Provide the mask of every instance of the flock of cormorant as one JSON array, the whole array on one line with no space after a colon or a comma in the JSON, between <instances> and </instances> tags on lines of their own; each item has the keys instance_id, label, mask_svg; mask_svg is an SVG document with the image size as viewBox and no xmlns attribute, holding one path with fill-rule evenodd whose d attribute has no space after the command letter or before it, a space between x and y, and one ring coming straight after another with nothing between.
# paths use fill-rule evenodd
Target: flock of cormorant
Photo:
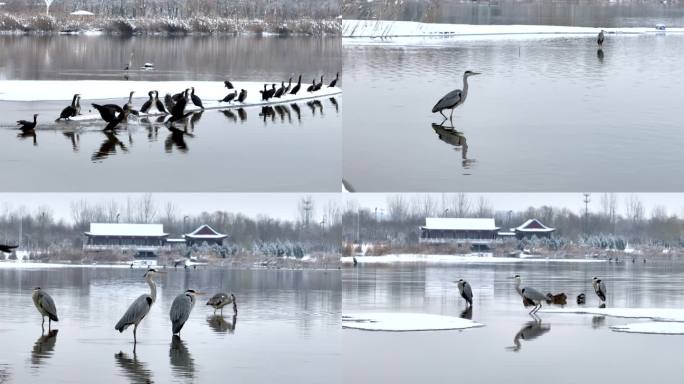
<instances>
[{"instance_id":1,"label":"flock of cormorant","mask_svg":"<svg viewBox=\"0 0 684 384\"><path fill-rule=\"evenodd\" d=\"M159 91L155 90L148 91L148 98L141 107L139 111L134 108L132 103L134 91L130 92L128 100L122 107L116 104L101 104L91 103L92 107L97 110L100 116L107 124L103 130L107 131L113 130L124 121L132 114L138 116L142 113L152 113L153 107L157 113L165 116L170 115L164 122L171 123L187 118L194 112L186 112L186 108L190 102L204 111L202 100L195 92L195 88L191 87L175 94L166 93L163 103L159 97ZM269 90L268 84L264 84L264 89L260 91L263 102L272 99L279 99L286 95L297 95L301 88L301 73L296 84L292 87L292 77L290 77L287 86L283 80L279 89L274 82ZM74 94L71 104L64 108L55 121L68 120L81 114L81 94ZM230 91L219 103L230 103L237 102L244 104L247 97L247 89L241 89L239 93L230 81L226 80L223 85ZM36 128L38 114L34 114L33 121L21 120L17 121L20 130L24 133L32 133ZM324 76L321 75L319 84L315 80L306 90L310 93L320 91L323 86ZM339 72L329 84L328 88L336 87L339 80Z\"/></svg>"}]
</instances>

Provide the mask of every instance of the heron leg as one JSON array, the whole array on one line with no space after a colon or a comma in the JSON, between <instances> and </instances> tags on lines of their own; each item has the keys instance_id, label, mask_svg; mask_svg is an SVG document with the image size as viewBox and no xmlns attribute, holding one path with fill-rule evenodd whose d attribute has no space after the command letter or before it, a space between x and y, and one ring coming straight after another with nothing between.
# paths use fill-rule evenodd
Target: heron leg
<instances>
[{"instance_id":1,"label":"heron leg","mask_svg":"<svg viewBox=\"0 0 684 384\"><path fill-rule=\"evenodd\" d=\"M439 112L444 118L446 121L447 117L443 114L443 110L440 110Z\"/></svg>"},{"instance_id":2,"label":"heron leg","mask_svg":"<svg viewBox=\"0 0 684 384\"><path fill-rule=\"evenodd\" d=\"M221 307L220 312L221 316L223 316L222 309L223 311L223 307Z\"/></svg>"},{"instance_id":3,"label":"heron leg","mask_svg":"<svg viewBox=\"0 0 684 384\"><path fill-rule=\"evenodd\" d=\"M49 325L48 330L50 333L51 329L51 320L49 317Z\"/></svg>"},{"instance_id":4,"label":"heron leg","mask_svg":"<svg viewBox=\"0 0 684 384\"><path fill-rule=\"evenodd\" d=\"M137 337L136 333L137 329L137 324L134 324L133 334L134 336L134 346L137 342Z\"/></svg>"}]
</instances>

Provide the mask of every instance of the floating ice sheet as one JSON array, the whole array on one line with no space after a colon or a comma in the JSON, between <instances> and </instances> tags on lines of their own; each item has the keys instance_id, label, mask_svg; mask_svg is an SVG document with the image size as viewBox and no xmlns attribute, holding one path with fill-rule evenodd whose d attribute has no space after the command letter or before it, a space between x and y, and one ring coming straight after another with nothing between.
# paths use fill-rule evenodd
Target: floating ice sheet
<instances>
[{"instance_id":1,"label":"floating ice sheet","mask_svg":"<svg viewBox=\"0 0 684 384\"><path fill-rule=\"evenodd\" d=\"M342 324L343 328L374 331L427 331L450 330L458 330L484 326L482 324L466 319L455 317L429 314L413 313L351 313L342 315Z\"/></svg>"},{"instance_id":2,"label":"floating ice sheet","mask_svg":"<svg viewBox=\"0 0 684 384\"><path fill-rule=\"evenodd\" d=\"M479 263L533 263L537 262L554 263L603 263L607 260L591 259L569 259L547 258L530 258L494 257L490 254L486 255L468 254L470 255L435 255L413 254L394 254L396 255L372 256L356 256L357 263L378 264L387 264L407 262L408 263L438 263L443 264L452 263L456 264ZM342 263L353 263L353 257L347 256L341 258Z\"/></svg>"},{"instance_id":3,"label":"floating ice sheet","mask_svg":"<svg viewBox=\"0 0 684 384\"><path fill-rule=\"evenodd\" d=\"M541 312L546 313L558 313L581 314L587 314L626 318L636 318L651 319L660 322L684 322L684 309L662 308L551 308L547 309L542 309Z\"/></svg>"},{"instance_id":4,"label":"floating ice sheet","mask_svg":"<svg viewBox=\"0 0 684 384\"><path fill-rule=\"evenodd\" d=\"M674 322L652 321L647 322L637 323L632 323L624 325L615 326L611 326L611 329L618 332L632 333L651 334L674 335L684 335L684 322Z\"/></svg>"}]
</instances>

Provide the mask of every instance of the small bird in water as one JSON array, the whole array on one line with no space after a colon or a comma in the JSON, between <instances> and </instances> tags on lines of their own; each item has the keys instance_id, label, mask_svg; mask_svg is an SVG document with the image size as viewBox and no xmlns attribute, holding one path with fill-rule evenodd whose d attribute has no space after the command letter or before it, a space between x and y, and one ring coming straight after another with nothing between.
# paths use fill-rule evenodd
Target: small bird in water
<instances>
[{"instance_id":1,"label":"small bird in water","mask_svg":"<svg viewBox=\"0 0 684 384\"><path fill-rule=\"evenodd\" d=\"M597 40L598 48L601 50L605 39L604 30L601 30L598 35Z\"/></svg>"},{"instance_id":2,"label":"small bird in water","mask_svg":"<svg viewBox=\"0 0 684 384\"><path fill-rule=\"evenodd\" d=\"M448 93L438 101L432 109L432 113L439 112L443 116L446 121L447 117L443 114L443 110L448 109L452 110L449 119L452 119L453 114L453 110L458 106L464 103L468 94L468 83L467 79L471 76L479 75L480 73L468 70L464 72L463 79L463 89L456 89Z\"/></svg>"},{"instance_id":3,"label":"small bird in water","mask_svg":"<svg viewBox=\"0 0 684 384\"><path fill-rule=\"evenodd\" d=\"M315 90L316 86L316 80L315 77L312 81L312 84L308 87L307 88L307 92L311 93L312 92Z\"/></svg>"},{"instance_id":4,"label":"small bird in water","mask_svg":"<svg viewBox=\"0 0 684 384\"><path fill-rule=\"evenodd\" d=\"M241 103L244 103L246 99L247 95L247 90L245 89L241 89L241 91L239 95L237 100Z\"/></svg>"},{"instance_id":5,"label":"small bird in water","mask_svg":"<svg viewBox=\"0 0 684 384\"><path fill-rule=\"evenodd\" d=\"M59 321L58 319L56 307L54 302L50 295L43 291L40 287L36 287L33 291L32 298L34 304L40 313L42 317L42 327L44 327L44 320L47 316L49 320L49 325L48 330L50 330L51 325L51 321Z\"/></svg>"},{"instance_id":6,"label":"small bird in water","mask_svg":"<svg viewBox=\"0 0 684 384\"><path fill-rule=\"evenodd\" d=\"M164 114L168 114L168 112L165 107L164 103L159 99L159 92L157 91L153 91L155 92L154 101L155 105L159 112Z\"/></svg>"},{"instance_id":7,"label":"small bird in water","mask_svg":"<svg viewBox=\"0 0 684 384\"><path fill-rule=\"evenodd\" d=\"M336 75L335 79L332 80L328 87L331 88L336 87L339 77L339 71Z\"/></svg>"},{"instance_id":8,"label":"small bird in water","mask_svg":"<svg viewBox=\"0 0 684 384\"><path fill-rule=\"evenodd\" d=\"M325 76L321 75L319 83L315 85L313 91L319 91L322 87L324 80L323 82L324 77Z\"/></svg>"},{"instance_id":9,"label":"small bird in water","mask_svg":"<svg viewBox=\"0 0 684 384\"><path fill-rule=\"evenodd\" d=\"M238 94L236 90L235 92L230 93L220 100L217 101L220 102L227 102L229 103L233 101L231 100L234 100Z\"/></svg>"},{"instance_id":10,"label":"small bird in water","mask_svg":"<svg viewBox=\"0 0 684 384\"><path fill-rule=\"evenodd\" d=\"M234 87L232 83L230 81L226 80L225 82L224 80L224 86L228 89L234 89Z\"/></svg>"},{"instance_id":11,"label":"small bird in water","mask_svg":"<svg viewBox=\"0 0 684 384\"><path fill-rule=\"evenodd\" d=\"M225 293L218 293L211 298L207 301L206 305L212 306L214 309L214 314L216 314L216 310L220 310L221 316L223 307L229 304L233 304L233 309L235 314L237 314L237 310L236 299L233 293L229 295Z\"/></svg>"},{"instance_id":12,"label":"small bird in water","mask_svg":"<svg viewBox=\"0 0 684 384\"><path fill-rule=\"evenodd\" d=\"M63 109L59 116L60 117L55 120L56 122L62 119L66 119L67 120L77 115L78 113L77 106L77 102L79 98L80 94L74 94L71 104Z\"/></svg>"},{"instance_id":13,"label":"small bird in water","mask_svg":"<svg viewBox=\"0 0 684 384\"><path fill-rule=\"evenodd\" d=\"M292 89L290 92L290 94L295 95L298 93L301 88L301 81L302 75L300 74L298 78L298 81L296 85Z\"/></svg>"},{"instance_id":14,"label":"small bird in water","mask_svg":"<svg viewBox=\"0 0 684 384\"><path fill-rule=\"evenodd\" d=\"M473 295L472 290L470 284L466 281L462 279L460 279L456 282L461 296L467 303L468 306L472 307L472 303Z\"/></svg>"},{"instance_id":15,"label":"small bird in water","mask_svg":"<svg viewBox=\"0 0 684 384\"><path fill-rule=\"evenodd\" d=\"M191 95L190 93L191 99L193 104L201 108L202 109L204 109L201 99L195 94L195 88L193 87L191 87Z\"/></svg>"},{"instance_id":16,"label":"small bird in water","mask_svg":"<svg viewBox=\"0 0 684 384\"><path fill-rule=\"evenodd\" d=\"M149 91L148 94L149 98L142 106L140 110L141 112L145 113L149 112L148 111L151 107L154 101L154 91Z\"/></svg>"},{"instance_id":17,"label":"small bird in water","mask_svg":"<svg viewBox=\"0 0 684 384\"><path fill-rule=\"evenodd\" d=\"M37 118L38 114L34 114L33 117L33 121L21 120L17 120L17 124L19 127L19 129L25 132L34 130L37 124Z\"/></svg>"},{"instance_id":18,"label":"small bird in water","mask_svg":"<svg viewBox=\"0 0 684 384\"><path fill-rule=\"evenodd\" d=\"M14 245L0 244L0 252L7 253L11 253L19 246L15 245Z\"/></svg>"},{"instance_id":19,"label":"small bird in water","mask_svg":"<svg viewBox=\"0 0 684 384\"><path fill-rule=\"evenodd\" d=\"M598 277L593 277L592 280L592 285L597 295L603 304L606 300L606 295L607 293L605 284L602 280L597 278Z\"/></svg>"},{"instance_id":20,"label":"small bird in water","mask_svg":"<svg viewBox=\"0 0 684 384\"><path fill-rule=\"evenodd\" d=\"M172 325L172 334L174 335L178 334L180 337L180 331L188 319L193 308L196 302L196 295L202 294L192 289L188 289L184 293L177 295L172 304L169 314Z\"/></svg>"},{"instance_id":21,"label":"small bird in water","mask_svg":"<svg viewBox=\"0 0 684 384\"><path fill-rule=\"evenodd\" d=\"M273 96L275 98L280 98L283 94L285 90L285 86L284 82L285 81L281 82L281 87L277 89Z\"/></svg>"},{"instance_id":22,"label":"small bird in water","mask_svg":"<svg viewBox=\"0 0 684 384\"><path fill-rule=\"evenodd\" d=\"M584 293L582 293L578 295L576 301L578 305L582 305L586 303L586 298Z\"/></svg>"},{"instance_id":23,"label":"small bird in water","mask_svg":"<svg viewBox=\"0 0 684 384\"><path fill-rule=\"evenodd\" d=\"M557 294L555 295L551 293L547 293L547 303L550 304L560 305L562 306L567 304L567 295L564 293Z\"/></svg>"}]
</instances>

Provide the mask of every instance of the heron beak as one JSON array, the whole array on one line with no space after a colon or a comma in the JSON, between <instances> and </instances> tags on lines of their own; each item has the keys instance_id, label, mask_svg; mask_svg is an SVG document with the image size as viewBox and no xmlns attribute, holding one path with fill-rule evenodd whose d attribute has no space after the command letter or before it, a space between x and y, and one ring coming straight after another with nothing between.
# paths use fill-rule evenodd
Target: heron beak
<instances>
[{"instance_id":1,"label":"heron beak","mask_svg":"<svg viewBox=\"0 0 684 384\"><path fill-rule=\"evenodd\" d=\"M482 73L478 72L472 72L472 75L479 75Z\"/></svg>"}]
</instances>

